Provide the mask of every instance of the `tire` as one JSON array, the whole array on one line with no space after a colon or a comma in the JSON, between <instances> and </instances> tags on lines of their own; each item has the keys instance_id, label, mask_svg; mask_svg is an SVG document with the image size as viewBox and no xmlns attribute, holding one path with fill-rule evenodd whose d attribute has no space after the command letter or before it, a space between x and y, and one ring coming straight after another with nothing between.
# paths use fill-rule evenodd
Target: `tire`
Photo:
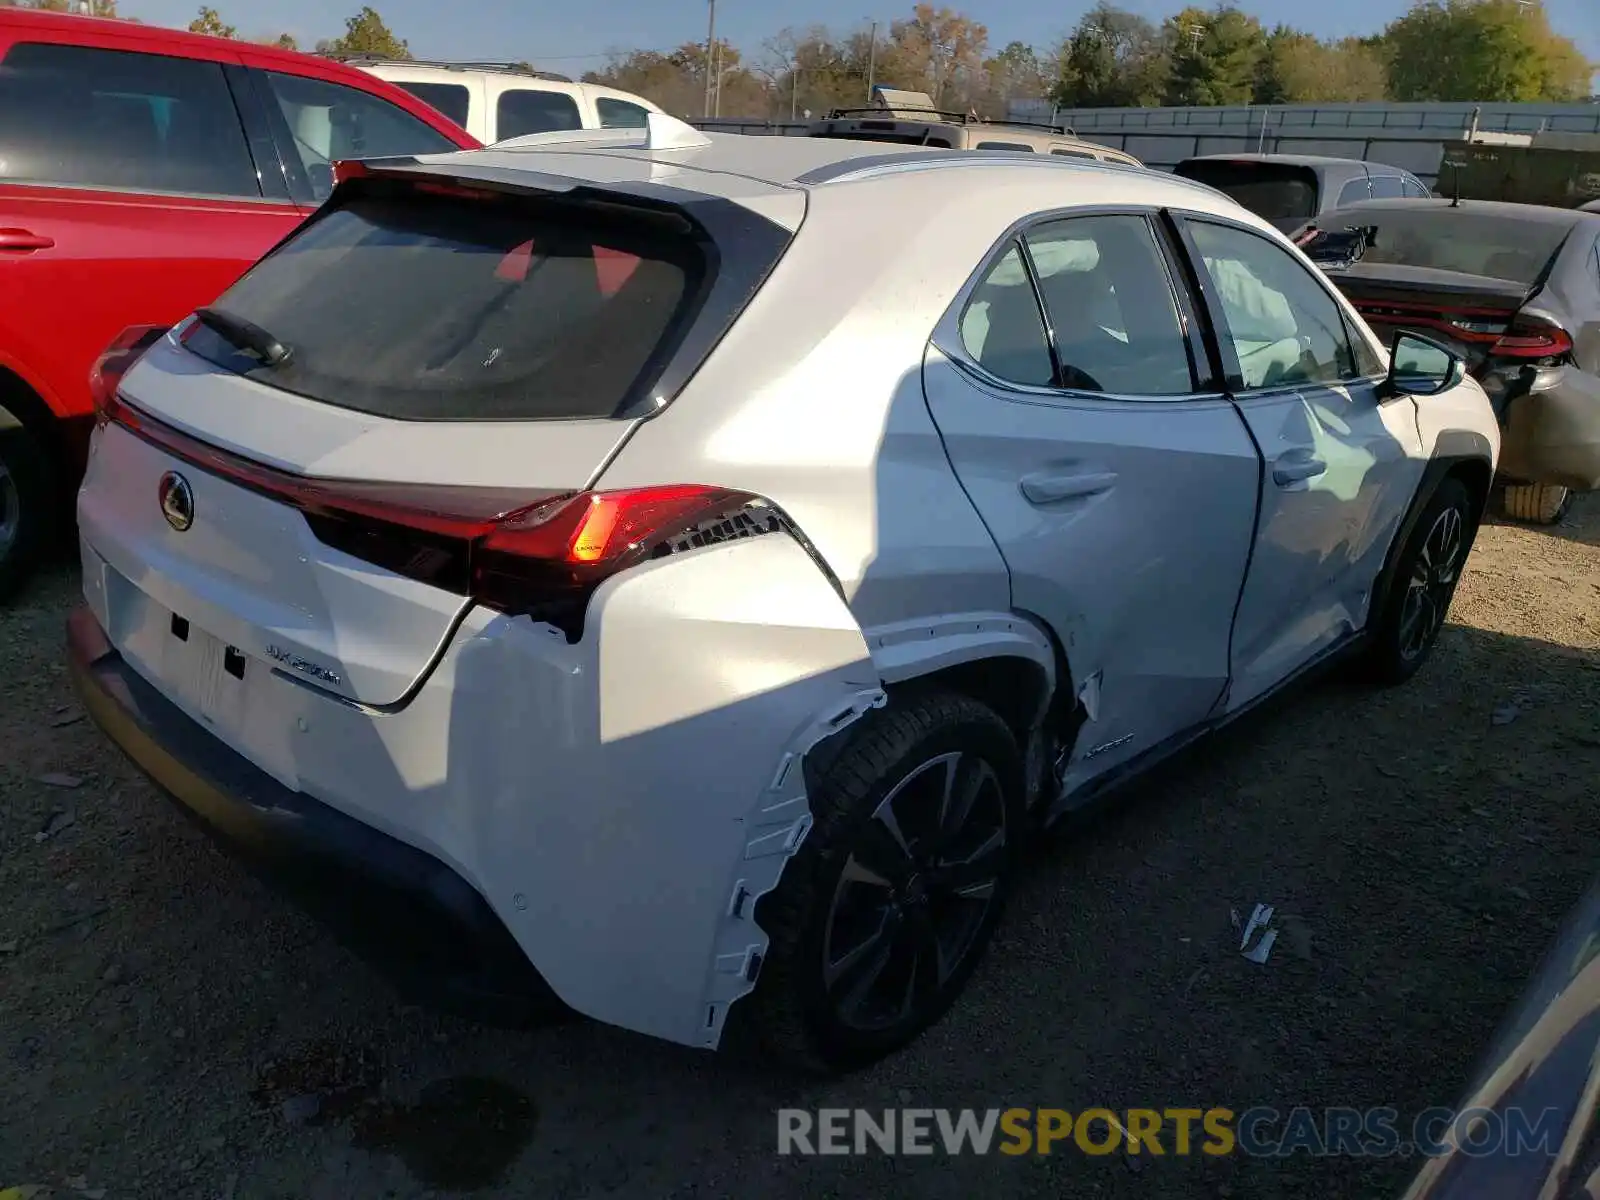
<instances>
[{"instance_id":1,"label":"tire","mask_svg":"<svg viewBox=\"0 0 1600 1200\"><path fill-rule=\"evenodd\" d=\"M932 690L910 693L865 716L845 734L846 744L808 780L814 825L774 890L759 901L756 918L771 940L755 991L732 1014L749 1048L792 1069L825 1076L863 1067L906 1045L939 1019L952 1004L986 950L1014 878L1024 826L1022 761L1010 729L990 708L964 695ZM932 843L930 822L951 772L971 799L966 823L951 820L942 867L935 852L917 867L899 849L901 841L920 854ZM892 1014L902 978L910 1009Z\"/></svg>"},{"instance_id":2,"label":"tire","mask_svg":"<svg viewBox=\"0 0 1600 1200\"><path fill-rule=\"evenodd\" d=\"M26 430L12 429L0 433L0 601L15 593L33 572L46 548L51 544L57 521L57 497L46 451Z\"/></svg>"},{"instance_id":3,"label":"tire","mask_svg":"<svg viewBox=\"0 0 1600 1200\"><path fill-rule=\"evenodd\" d=\"M1475 535L1475 506L1464 482L1447 476L1434 491L1403 548L1388 593L1382 599L1363 665L1368 680L1384 685L1400 684L1412 677L1428 658L1441 630Z\"/></svg>"},{"instance_id":4,"label":"tire","mask_svg":"<svg viewBox=\"0 0 1600 1200\"><path fill-rule=\"evenodd\" d=\"M1527 485L1507 485L1503 490L1502 506L1506 516L1514 520L1531 524L1548 525L1558 522L1565 516L1575 496L1571 488L1555 485L1531 484Z\"/></svg>"}]
</instances>

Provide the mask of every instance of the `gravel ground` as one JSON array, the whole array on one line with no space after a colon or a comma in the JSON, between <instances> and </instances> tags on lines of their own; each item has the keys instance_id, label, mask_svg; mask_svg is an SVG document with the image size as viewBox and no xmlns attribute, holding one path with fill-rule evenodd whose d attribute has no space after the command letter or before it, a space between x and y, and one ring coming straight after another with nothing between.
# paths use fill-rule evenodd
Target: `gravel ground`
<instances>
[{"instance_id":1,"label":"gravel ground","mask_svg":"<svg viewBox=\"0 0 1600 1200\"><path fill-rule=\"evenodd\" d=\"M1168 1157L1137 1169L1121 1156L800 1159L775 1156L775 1107L859 1107L1389 1105L1408 1113L1454 1101L1474 1058L1594 870L1600 761L1600 497L1589 497L1558 529L1485 528L1433 662L1406 688L1377 694L1335 682L1313 686L1216 739L1064 835L1033 865L985 966L954 1013L911 1051L845 1082L798 1083L584 1022L522 1034L488 1031L400 1007L385 987L316 928L228 862L125 764L79 714L60 663L61 623L77 582L64 565L0 615L0 1185L40 1184L61 1197L416 1198L460 1190L487 1196L953 1197L1394 1195L1415 1166L1404 1161ZM1228 911L1273 902L1297 930L1262 967L1237 954Z\"/></svg>"}]
</instances>

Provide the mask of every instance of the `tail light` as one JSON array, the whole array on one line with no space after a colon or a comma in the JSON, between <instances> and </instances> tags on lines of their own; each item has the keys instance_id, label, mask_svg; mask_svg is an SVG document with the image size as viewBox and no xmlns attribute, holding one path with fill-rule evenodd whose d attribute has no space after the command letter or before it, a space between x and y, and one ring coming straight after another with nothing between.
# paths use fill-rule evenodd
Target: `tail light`
<instances>
[{"instance_id":1,"label":"tail light","mask_svg":"<svg viewBox=\"0 0 1600 1200\"><path fill-rule=\"evenodd\" d=\"M300 510L314 536L322 543L377 567L458 594L499 612L547 621L578 641L589 598L606 579L640 563L699 547L774 532L791 533L815 558L815 552L778 507L755 495L707 485L673 485L609 491L528 493L440 486L307 479L244 458L194 439L128 406L112 393L104 417L195 466Z\"/></svg>"},{"instance_id":2,"label":"tail light","mask_svg":"<svg viewBox=\"0 0 1600 1200\"><path fill-rule=\"evenodd\" d=\"M1507 330L1495 343L1490 352L1495 357L1523 359L1540 359L1561 357L1570 353L1575 346L1571 335L1554 321L1531 314L1523 313L1515 317Z\"/></svg>"},{"instance_id":3,"label":"tail light","mask_svg":"<svg viewBox=\"0 0 1600 1200\"><path fill-rule=\"evenodd\" d=\"M89 385L98 424L106 423L110 406L123 377L146 351L167 332L167 326L130 326L119 334L96 360L89 374Z\"/></svg>"}]
</instances>

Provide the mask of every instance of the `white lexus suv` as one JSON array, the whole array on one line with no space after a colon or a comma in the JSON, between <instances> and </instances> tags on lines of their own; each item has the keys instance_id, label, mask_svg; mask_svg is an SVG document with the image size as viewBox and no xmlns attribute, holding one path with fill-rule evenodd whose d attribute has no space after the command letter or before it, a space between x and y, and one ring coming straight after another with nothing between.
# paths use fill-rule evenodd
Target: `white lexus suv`
<instances>
[{"instance_id":1,"label":"white lexus suv","mask_svg":"<svg viewBox=\"0 0 1600 1200\"><path fill-rule=\"evenodd\" d=\"M1308 261L1271 227L1213 190L1165 174L1076 160L825 140L704 135L654 115L645 129L546 134L483 151L342 165L332 200L227 292L133 357L115 347L99 368L100 417L79 506L85 603L69 620L70 663L94 719L181 807L421 996L504 1021L553 1005L682 1044L717 1047L730 1020L792 1063L844 1070L893 1051L941 1016L977 965L1032 831L1323 666L1345 658L1386 683L1415 672L1436 639L1481 517L1498 453L1497 424L1482 392L1445 348L1400 334L1391 354Z\"/></svg>"}]
</instances>

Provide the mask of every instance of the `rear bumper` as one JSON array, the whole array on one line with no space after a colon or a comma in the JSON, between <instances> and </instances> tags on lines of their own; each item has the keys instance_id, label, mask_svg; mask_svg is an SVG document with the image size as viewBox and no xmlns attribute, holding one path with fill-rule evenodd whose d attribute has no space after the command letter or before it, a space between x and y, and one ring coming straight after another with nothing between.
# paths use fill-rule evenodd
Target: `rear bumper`
<instances>
[{"instance_id":1,"label":"rear bumper","mask_svg":"<svg viewBox=\"0 0 1600 1200\"><path fill-rule=\"evenodd\" d=\"M1501 386L1491 394L1502 417L1503 433L1499 470L1503 479L1557 485L1587 491L1600 488L1600 378L1572 366L1548 368L1522 368L1518 374L1485 383L1488 391L1492 382Z\"/></svg>"},{"instance_id":2,"label":"rear bumper","mask_svg":"<svg viewBox=\"0 0 1600 1200\"><path fill-rule=\"evenodd\" d=\"M141 678L112 646L89 607L80 605L67 619L68 666L90 717L154 783L221 845L330 928L346 944L388 978L408 998L480 1020L513 1025L563 1008L482 895L450 868L433 857L276 781L219 740Z\"/></svg>"}]
</instances>

